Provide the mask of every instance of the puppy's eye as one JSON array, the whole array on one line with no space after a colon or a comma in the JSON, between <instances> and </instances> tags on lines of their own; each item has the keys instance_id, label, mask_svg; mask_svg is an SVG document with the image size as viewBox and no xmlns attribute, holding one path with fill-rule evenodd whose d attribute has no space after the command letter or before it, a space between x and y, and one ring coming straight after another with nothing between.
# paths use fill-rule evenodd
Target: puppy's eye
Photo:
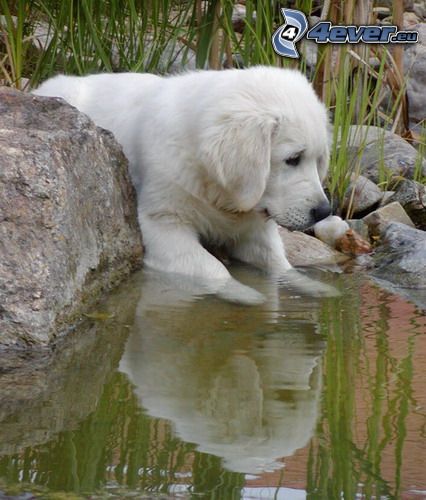
<instances>
[{"instance_id":1,"label":"puppy's eye","mask_svg":"<svg viewBox=\"0 0 426 500\"><path fill-rule=\"evenodd\" d=\"M292 157L285 160L285 161L288 165L293 166L295 167L299 165L301 158L302 155L300 154L297 155Z\"/></svg>"}]
</instances>

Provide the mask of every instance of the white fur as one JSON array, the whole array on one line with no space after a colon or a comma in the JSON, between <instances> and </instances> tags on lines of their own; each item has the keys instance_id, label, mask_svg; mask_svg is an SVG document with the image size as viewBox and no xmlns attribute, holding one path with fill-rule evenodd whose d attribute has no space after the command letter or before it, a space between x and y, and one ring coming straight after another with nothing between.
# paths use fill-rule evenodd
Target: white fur
<instances>
[{"instance_id":1,"label":"white fur","mask_svg":"<svg viewBox=\"0 0 426 500\"><path fill-rule=\"evenodd\" d=\"M190 275L211 284L214 291L233 295L232 287L248 288L232 280L226 267L204 247L211 245L224 245L231 256L280 276L291 267L287 260L278 231L277 223L292 229L301 229L315 224L312 210L327 201L320 182L327 169L328 155L327 114L305 77L297 71L258 66L245 70L209 71L191 72L177 76L161 77L145 74L102 74L83 77L57 76L43 83L34 93L40 95L59 96L90 116L97 124L113 132L129 160L131 175L138 193L138 211L145 247L145 265L159 270ZM301 151L303 156L299 166L292 166L284 162ZM249 302L256 301L256 292L252 291Z\"/></svg>"}]
</instances>

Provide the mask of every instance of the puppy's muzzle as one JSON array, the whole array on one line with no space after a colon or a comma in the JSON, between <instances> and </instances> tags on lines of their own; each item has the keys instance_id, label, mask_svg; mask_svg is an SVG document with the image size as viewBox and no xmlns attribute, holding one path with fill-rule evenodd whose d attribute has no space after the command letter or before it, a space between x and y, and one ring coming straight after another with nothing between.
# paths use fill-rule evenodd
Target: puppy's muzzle
<instances>
[{"instance_id":1,"label":"puppy's muzzle","mask_svg":"<svg viewBox=\"0 0 426 500\"><path fill-rule=\"evenodd\" d=\"M320 204L311 210L311 216L315 223L316 223L324 219L330 215L332 211L330 205L328 201L325 201Z\"/></svg>"}]
</instances>

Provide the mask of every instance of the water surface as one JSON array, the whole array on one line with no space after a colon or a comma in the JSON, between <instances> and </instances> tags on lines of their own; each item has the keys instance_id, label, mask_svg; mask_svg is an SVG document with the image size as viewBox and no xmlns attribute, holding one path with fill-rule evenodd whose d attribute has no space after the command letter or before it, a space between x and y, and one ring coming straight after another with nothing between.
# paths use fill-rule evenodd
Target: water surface
<instances>
[{"instance_id":1,"label":"water surface","mask_svg":"<svg viewBox=\"0 0 426 500\"><path fill-rule=\"evenodd\" d=\"M280 288L256 271L236 267L234 274L269 297L265 305L249 307L228 303L216 298L196 296L182 282L178 287L160 275L141 272L109 297L86 322L82 330L69 338L48 363L28 360L22 369L7 371L0 378L0 497L35 498L200 498L233 499L248 498L281 499L426 498L426 320L424 314L409 302L380 288L361 276L323 273L318 276L340 290L340 297L319 299L304 297L285 287Z\"/></svg>"}]
</instances>

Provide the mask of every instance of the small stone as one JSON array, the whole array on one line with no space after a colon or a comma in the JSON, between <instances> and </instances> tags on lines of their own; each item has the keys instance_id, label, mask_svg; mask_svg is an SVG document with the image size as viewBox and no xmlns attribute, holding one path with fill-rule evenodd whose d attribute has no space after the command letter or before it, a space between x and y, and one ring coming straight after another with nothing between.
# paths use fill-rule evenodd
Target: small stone
<instances>
[{"instance_id":1,"label":"small stone","mask_svg":"<svg viewBox=\"0 0 426 500\"><path fill-rule=\"evenodd\" d=\"M335 250L326 244L316 238L297 231L292 232L284 228L280 227L280 234L284 244L287 258L293 266L307 267L320 266L332 266L347 261L349 257Z\"/></svg>"},{"instance_id":2,"label":"small stone","mask_svg":"<svg viewBox=\"0 0 426 500\"><path fill-rule=\"evenodd\" d=\"M379 58L377 57L369 57L369 66L370 66L375 69L376 69L380 68L381 62Z\"/></svg>"},{"instance_id":3,"label":"small stone","mask_svg":"<svg viewBox=\"0 0 426 500\"><path fill-rule=\"evenodd\" d=\"M426 6L419 3L415 3L417 4L414 4L413 9L414 13L421 19L426 19Z\"/></svg>"},{"instance_id":4,"label":"small stone","mask_svg":"<svg viewBox=\"0 0 426 500\"><path fill-rule=\"evenodd\" d=\"M238 33L242 33L246 26L247 13L245 4L244 6L240 3L235 4L233 8L232 17L232 24L234 31ZM253 20L257 19L256 18L256 12L253 12L252 15Z\"/></svg>"},{"instance_id":5,"label":"small stone","mask_svg":"<svg viewBox=\"0 0 426 500\"><path fill-rule=\"evenodd\" d=\"M344 196L342 207L345 213L356 214L364 211L378 204L382 199L383 193L374 182L361 175L356 176L352 176L350 184Z\"/></svg>"},{"instance_id":6,"label":"small stone","mask_svg":"<svg viewBox=\"0 0 426 500\"><path fill-rule=\"evenodd\" d=\"M349 225L338 216L330 216L315 224L314 231L316 238L329 245L334 248L336 240L343 236L348 229L349 229Z\"/></svg>"},{"instance_id":7,"label":"small stone","mask_svg":"<svg viewBox=\"0 0 426 500\"><path fill-rule=\"evenodd\" d=\"M409 226L414 227L413 223L399 202L394 202L380 208L364 217L363 221L368 225L370 237L376 238L381 235L388 225L392 222L397 222L405 224Z\"/></svg>"},{"instance_id":8,"label":"small stone","mask_svg":"<svg viewBox=\"0 0 426 500\"><path fill-rule=\"evenodd\" d=\"M389 16L382 19L380 24L383 25L393 25L393 17L391 16Z\"/></svg>"},{"instance_id":9,"label":"small stone","mask_svg":"<svg viewBox=\"0 0 426 500\"><path fill-rule=\"evenodd\" d=\"M374 14L376 14L378 19L383 19L391 15L391 11L390 8L381 6L377 7L375 7L372 9Z\"/></svg>"}]
</instances>

